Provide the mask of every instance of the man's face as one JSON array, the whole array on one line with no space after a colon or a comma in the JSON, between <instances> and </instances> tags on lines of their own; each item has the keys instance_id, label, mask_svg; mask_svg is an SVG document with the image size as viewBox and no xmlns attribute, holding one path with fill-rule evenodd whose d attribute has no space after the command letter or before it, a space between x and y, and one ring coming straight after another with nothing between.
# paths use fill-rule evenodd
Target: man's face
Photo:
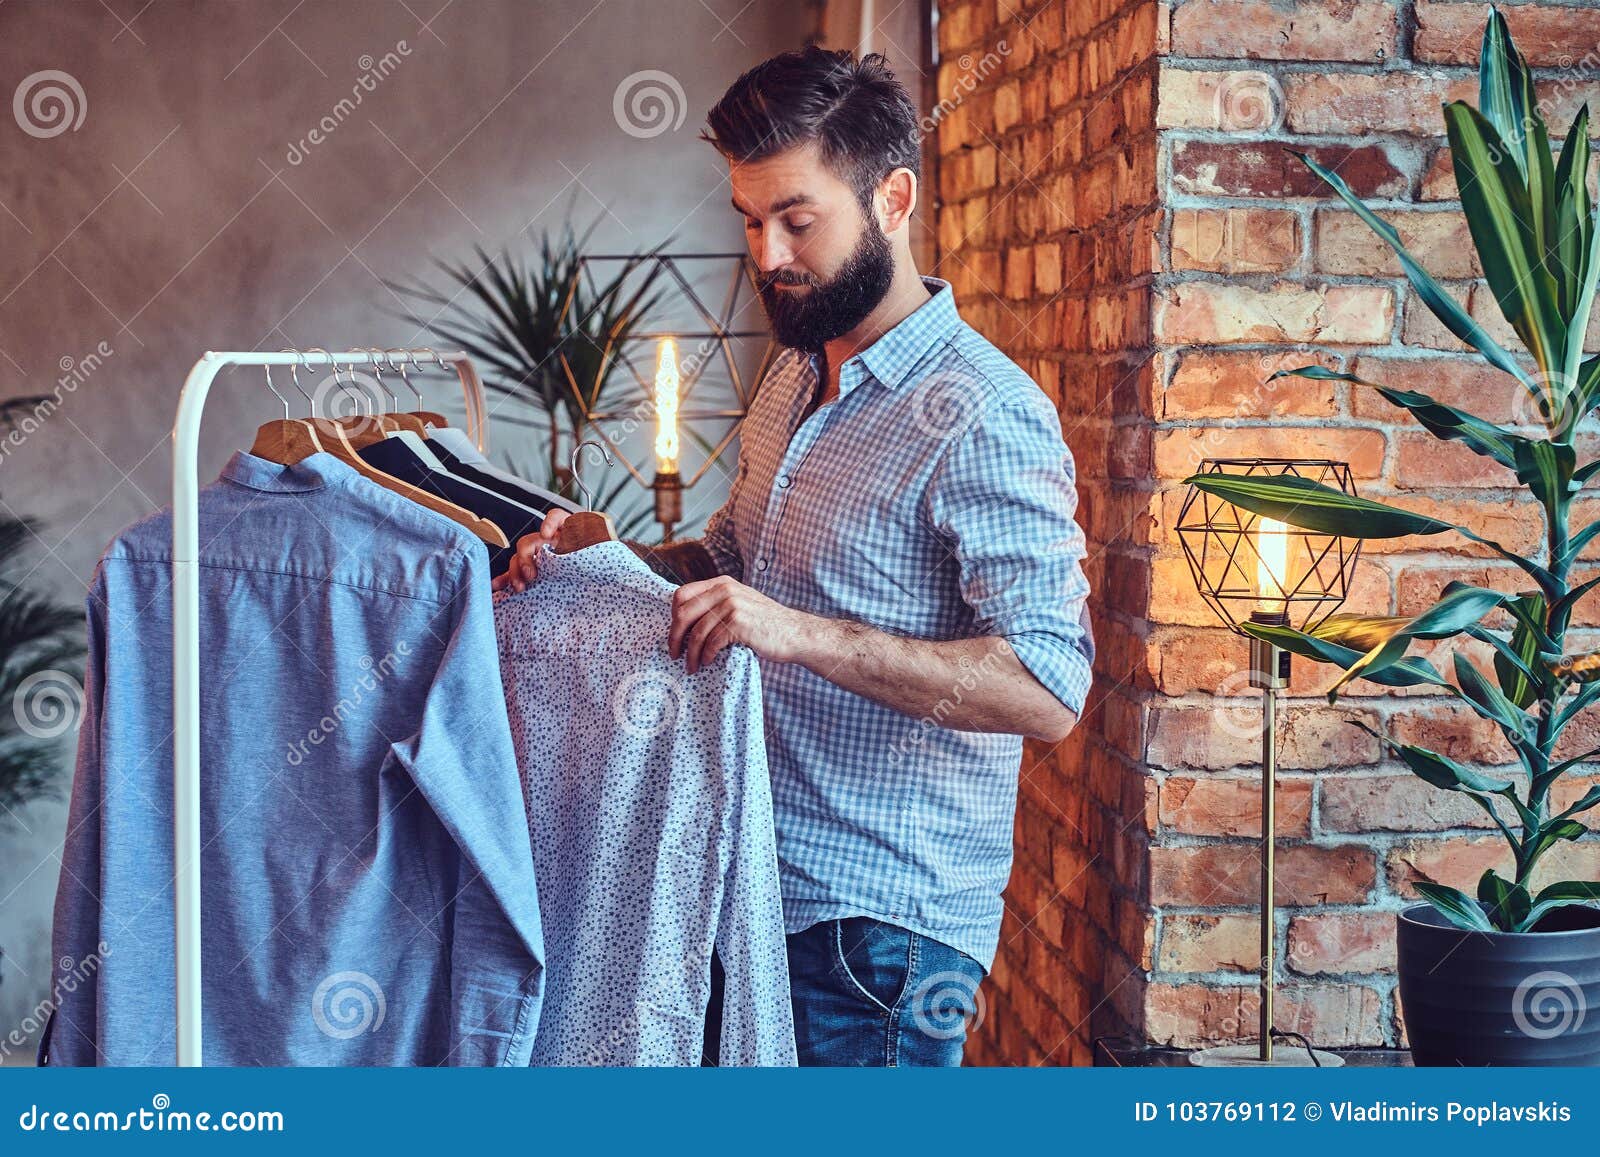
<instances>
[{"instance_id":1,"label":"man's face","mask_svg":"<svg viewBox=\"0 0 1600 1157\"><path fill-rule=\"evenodd\" d=\"M778 342L812 353L858 326L888 293L894 270L892 250L875 217L867 213L851 188L822 161L817 145L808 143L763 160L733 164L730 170L733 206L744 216L747 239L758 268L761 299Z\"/></svg>"}]
</instances>

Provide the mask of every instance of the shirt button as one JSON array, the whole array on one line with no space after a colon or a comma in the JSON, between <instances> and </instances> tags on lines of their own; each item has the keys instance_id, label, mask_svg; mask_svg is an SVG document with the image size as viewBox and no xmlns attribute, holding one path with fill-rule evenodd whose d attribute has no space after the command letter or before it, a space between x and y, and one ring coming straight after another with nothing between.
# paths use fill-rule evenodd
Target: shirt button
<instances>
[{"instance_id":1,"label":"shirt button","mask_svg":"<svg viewBox=\"0 0 1600 1157\"><path fill-rule=\"evenodd\" d=\"M768 559L764 558L757 558L756 564L758 571L765 571L768 567Z\"/></svg>"},{"instance_id":2,"label":"shirt button","mask_svg":"<svg viewBox=\"0 0 1600 1157\"><path fill-rule=\"evenodd\" d=\"M788 488L790 484L790 478L787 474L779 476L778 481L778 485L782 488Z\"/></svg>"}]
</instances>

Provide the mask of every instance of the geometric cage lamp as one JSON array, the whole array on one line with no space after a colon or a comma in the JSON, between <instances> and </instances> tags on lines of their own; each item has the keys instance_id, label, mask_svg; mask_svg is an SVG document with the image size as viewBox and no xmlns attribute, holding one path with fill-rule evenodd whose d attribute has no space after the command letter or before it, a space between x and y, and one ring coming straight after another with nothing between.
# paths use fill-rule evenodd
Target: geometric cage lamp
<instances>
[{"instance_id":1,"label":"geometric cage lamp","mask_svg":"<svg viewBox=\"0 0 1600 1157\"><path fill-rule=\"evenodd\" d=\"M1193 1063L1209 1066L1338 1066L1338 1056L1311 1048L1274 1052L1274 1037L1287 1036L1274 1027L1273 1005L1276 965L1274 874L1277 723L1280 695L1289 682L1291 653L1240 628L1242 623L1311 631L1342 604L1350 588L1361 542L1302 529L1250 512L1191 485L1179 514L1177 532L1199 594L1229 629L1249 639L1250 686L1262 689L1260 958L1259 963L1259 1037L1256 1045L1224 1045L1190 1054ZM1299 476L1354 495L1354 483L1348 464L1322 459L1204 459L1197 474Z\"/></svg>"}]
</instances>

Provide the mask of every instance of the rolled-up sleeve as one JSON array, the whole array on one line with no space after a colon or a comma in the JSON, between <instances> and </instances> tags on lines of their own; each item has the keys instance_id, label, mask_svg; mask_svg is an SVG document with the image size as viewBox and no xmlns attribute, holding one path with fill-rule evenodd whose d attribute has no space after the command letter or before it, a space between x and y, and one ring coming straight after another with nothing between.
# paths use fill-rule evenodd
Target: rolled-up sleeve
<instances>
[{"instance_id":1,"label":"rolled-up sleeve","mask_svg":"<svg viewBox=\"0 0 1600 1157\"><path fill-rule=\"evenodd\" d=\"M955 436L931 478L927 498L929 515L936 529L947 538L959 564L961 596L973 612L980 635L1005 638L1026 668L1067 707L1081 716L1090 684L1094 645L1086 604L1089 588L1083 570L1086 540L1076 520L1077 500L1073 459L1061 436L1058 417L1042 395L993 401Z\"/></svg>"}]
</instances>

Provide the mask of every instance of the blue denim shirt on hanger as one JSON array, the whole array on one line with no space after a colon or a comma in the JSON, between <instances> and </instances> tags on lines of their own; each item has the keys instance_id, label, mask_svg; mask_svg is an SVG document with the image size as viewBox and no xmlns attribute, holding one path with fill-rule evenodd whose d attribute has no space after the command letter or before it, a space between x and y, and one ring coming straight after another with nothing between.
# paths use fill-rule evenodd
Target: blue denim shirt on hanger
<instances>
[{"instance_id":1,"label":"blue denim shirt on hanger","mask_svg":"<svg viewBox=\"0 0 1600 1157\"><path fill-rule=\"evenodd\" d=\"M376 486L325 452L286 467L241 452L200 496L200 604L203 1061L211 1065L527 1065L542 997L544 955L528 829L503 701L484 546L454 522ZM51 1064L170 1065L175 1062L173 949L171 512L163 510L122 532L101 561L88 602L90 648L78 761L55 914L56 1008L42 1054Z\"/></svg>"}]
</instances>

